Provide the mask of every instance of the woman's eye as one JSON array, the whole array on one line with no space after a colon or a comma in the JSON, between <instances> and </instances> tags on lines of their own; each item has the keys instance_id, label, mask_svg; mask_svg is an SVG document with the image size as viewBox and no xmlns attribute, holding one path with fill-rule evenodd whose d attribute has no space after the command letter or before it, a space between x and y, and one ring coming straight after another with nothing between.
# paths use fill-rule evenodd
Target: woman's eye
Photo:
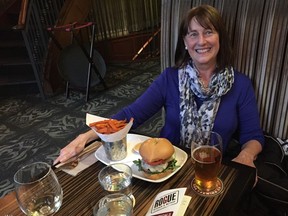
<instances>
[{"instance_id":1,"label":"woman's eye","mask_svg":"<svg viewBox=\"0 0 288 216\"><path fill-rule=\"evenodd\" d=\"M208 30L204 33L207 35L209 35L213 34L213 31L212 30Z\"/></svg>"},{"instance_id":2,"label":"woman's eye","mask_svg":"<svg viewBox=\"0 0 288 216\"><path fill-rule=\"evenodd\" d=\"M194 38L198 36L199 35L195 32L191 32L187 34L189 36L187 37Z\"/></svg>"}]
</instances>

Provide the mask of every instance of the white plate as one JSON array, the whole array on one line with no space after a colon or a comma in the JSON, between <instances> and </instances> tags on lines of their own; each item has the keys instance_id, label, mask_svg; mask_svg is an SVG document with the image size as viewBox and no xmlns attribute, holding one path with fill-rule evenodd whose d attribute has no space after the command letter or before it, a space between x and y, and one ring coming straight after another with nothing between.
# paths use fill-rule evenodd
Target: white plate
<instances>
[{"instance_id":1,"label":"white plate","mask_svg":"<svg viewBox=\"0 0 288 216\"><path fill-rule=\"evenodd\" d=\"M118 161L110 161L106 156L103 145L95 152L95 157L100 161L105 164L108 165L116 163L124 163L130 166L132 170L133 176L134 177L145 181L152 182L156 183L165 181L166 180L172 176L180 170L187 160L188 156L187 153L180 149L175 146L174 145L175 151L175 158L177 161L176 165L179 166L172 173L167 176L157 180L152 180L147 178L143 176L142 172L138 171L138 167L133 163L133 161L138 159L142 157L141 156L133 151L133 147L138 143L142 142L146 140L151 137L149 137L135 134L128 134L127 137L127 152L128 150L127 156L125 159Z\"/></svg>"}]
</instances>

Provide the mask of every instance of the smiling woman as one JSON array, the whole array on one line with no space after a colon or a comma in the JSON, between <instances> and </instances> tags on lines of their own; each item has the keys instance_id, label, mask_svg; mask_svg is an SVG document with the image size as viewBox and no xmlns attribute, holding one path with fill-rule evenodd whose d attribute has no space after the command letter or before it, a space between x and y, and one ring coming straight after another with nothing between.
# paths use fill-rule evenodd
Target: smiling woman
<instances>
[{"instance_id":1,"label":"smiling woman","mask_svg":"<svg viewBox=\"0 0 288 216\"><path fill-rule=\"evenodd\" d=\"M260 127L257 107L253 90L250 80L245 76L232 67L231 56L231 49L229 44L228 35L224 27L220 14L214 7L207 5L204 5L190 9L180 24L178 41L175 55L176 65L165 69L160 75L140 97L131 104L123 108L110 118L121 120L134 118L132 129L137 128L158 112L165 108L165 124L161 130L160 137L168 139L174 145L189 147L191 142L193 132L196 130L213 130L221 135L223 139L224 153L233 135L238 134L241 146L243 150L235 159L238 162L254 167L253 160L261 150L264 139L262 131ZM67 146L63 150L58 158L60 160L64 159L65 152L73 152L77 150L77 146L82 146L93 137L89 130L76 138ZM203 79L209 84L209 91L204 91L200 84ZM200 40L187 39L187 33L192 31L196 39L200 37ZM185 43L187 43L187 49L185 49Z\"/></svg>"},{"instance_id":2,"label":"smiling woman","mask_svg":"<svg viewBox=\"0 0 288 216\"><path fill-rule=\"evenodd\" d=\"M288 87L288 78L285 73L288 69L287 41L287 17L288 1L277 0L273 1L253 0L234 0L232 5L231 0L223 0L221 1L209 1L210 5L215 7L220 11L233 46L234 54L234 66L245 74L251 78L256 94L257 104L259 109L262 127L267 132L283 139L288 137L287 123L288 121L288 102L288 94L286 94ZM180 1L162 0L161 33L161 69L174 65L174 53L177 42L178 32L174 29L178 29L181 21L179 21L190 8L200 5L202 1ZM220 35L220 44L222 48L227 45L226 40ZM207 27L205 24L201 26Z\"/></svg>"},{"instance_id":3,"label":"smiling woman","mask_svg":"<svg viewBox=\"0 0 288 216\"><path fill-rule=\"evenodd\" d=\"M174 146L191 147L192 138L195 131L215 131L222 137L224 157L227 152L230 141L236 136L239 141L238 146L241 151L231 160L248 166L255 167L254 160L261 151L264 143L264 138L260 123L256 100L251 81L243 74L235 69L232 65L231 47L228 35L219 13L216 8L208 5L203 5L190 9L181 20L175 56L176 64L172 67L168 67L160 74L140 97L128 106L124 107L109 118L120 120L134 118L132 129L139 127L156 114L164 109L164 125L161 130L159 137L168 139ZM141 153L143 144L139 150L146 163L141 163L142 170L149 171L151 175L161 173L163 169L169 172L171 166L175 165L170 154L163 157L149 158ZM76 138L62 150L58 160L64 160L65 154L77 151L77 147L82 146L94 137L89 130ZM209 91L205 91L201 86L204 80L209 86ZM156 150L155 156L159 155L160 150Z\"/></svg>"}]
</instances>

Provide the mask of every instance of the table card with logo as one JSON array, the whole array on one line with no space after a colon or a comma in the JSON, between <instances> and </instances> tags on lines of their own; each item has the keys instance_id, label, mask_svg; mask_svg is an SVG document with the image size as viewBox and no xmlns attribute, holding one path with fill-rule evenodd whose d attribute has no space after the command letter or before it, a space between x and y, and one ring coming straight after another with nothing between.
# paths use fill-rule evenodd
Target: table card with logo
<instances>
[{"instance_id":1,"label":"table card with logo","mask_svg":"<svg viewBox=\"0 0 288 216\"><path fill-rule=\"evenodd\" d=\"M175 189L167 190L163 191L156 196L146 215L147 216L183 216L190 202L191 198L190 196L185 195L186 189L188 188L179 188Z\"/></svg>"}]
</instances>

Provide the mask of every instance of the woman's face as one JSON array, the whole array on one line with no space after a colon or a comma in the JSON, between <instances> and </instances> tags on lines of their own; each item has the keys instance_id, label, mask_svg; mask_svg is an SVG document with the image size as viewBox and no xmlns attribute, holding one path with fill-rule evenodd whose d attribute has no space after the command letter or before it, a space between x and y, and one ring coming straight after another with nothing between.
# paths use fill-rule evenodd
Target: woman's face
<instances>
[{"instance_id":1,"label":"woman's face","mask_svg":"<svg viewBox=\"0 0 288 216\"><path fill-rule=\"evenodd\" d=\"M204 66L208 67L211 66L215 67L217 62L217 55L219 51L220 46L219 41L219 35L214 29L204 28L199 24L195 18L193 18L190 23L190 24L187 35L184 38L184 42L188 52L191 57L193 61L199 69Z\"/></svg>"}]
</instances>

